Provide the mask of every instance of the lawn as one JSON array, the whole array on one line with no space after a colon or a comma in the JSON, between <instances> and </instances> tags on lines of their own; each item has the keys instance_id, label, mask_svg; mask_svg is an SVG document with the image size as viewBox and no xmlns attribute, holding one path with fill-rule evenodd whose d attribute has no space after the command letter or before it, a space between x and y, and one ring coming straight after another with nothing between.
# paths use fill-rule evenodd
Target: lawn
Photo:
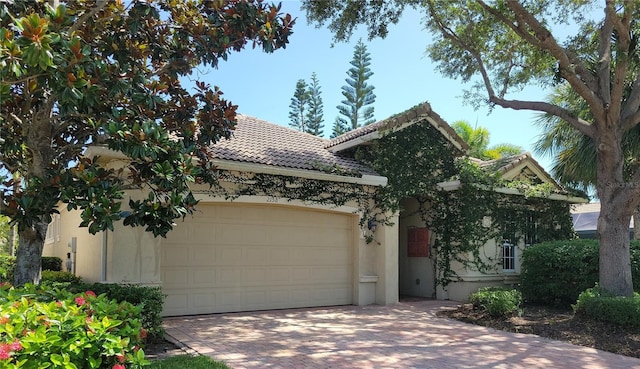
<instances>
[{"instance_id":1,"label":"lawn","mask_svg":"<svg viewBox=\"0 0 640 369\"><path fill-rule=\"evenodd\" d=\"M155 369L231 369L223 363L209 358L205 356L193 356L185 354L155 361L154 361L146 368Z\"/></svg>"}]
</instances>

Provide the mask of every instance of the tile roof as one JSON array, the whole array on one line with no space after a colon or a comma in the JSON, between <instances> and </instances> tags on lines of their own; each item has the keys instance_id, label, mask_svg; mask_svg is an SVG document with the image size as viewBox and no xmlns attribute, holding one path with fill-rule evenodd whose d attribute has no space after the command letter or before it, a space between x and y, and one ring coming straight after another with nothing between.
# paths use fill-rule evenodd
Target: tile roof
<instances>
[{"instance_id":1,"label":"tile roof","mask_svg":"<svg viewBox=\"0 0 640 369\"><path fill-rule=\"evenodd\" d=\"M416 123L427 118L431 118L430 123L442 132L445 137L463 150L469 150L468 144L462 140L456 132L436 113L431 108L429 102L424 102L413 107L405 111L378 122L350 131L331 140L327 143L326 147L330 148L346 142L351 141L377 131L381 131L390 130L405 124L409 124Z\"/></svg>"},{"instance_id":2,"label":"tile roof","mask_svg":"<svg viewBox=\"0 0 640 369\"><path fill-rule=\"evenodd\" d=\"M470 159L477 164L482 168L488 170L494 171L503 174L514 168L521 163L525 161L530 160L534 162L541 168L543 168L532 157L530 153L526 152L523 154L516 155L485 161L480 159L474 158Z\"/></svg>"},{"instance_id":3,"label":"tile roof","mask_svg":"<svg viewBox=\"0 0 640 369\"><path fill-rule=\"evenodd\" d=\"M469 158L486 171L497 172L503 175L521 164L526 162L530 168L533 168L539 172L539 176L543 176L545 178L539 178L543 181L551 183L560 191L567 191L535 160L529 152L524 152L526 153L486 161L475 158Z\"/></svg>"},{"instance_id":4,"label":"tile roof","mask_svg":"<svg viewBox=\"0 0 640 369\"><path fill-rule=\"evenodd\" d=\"M375 172L359 163L355 159L332 153L325 148L329 140L245 115L237 115L237 125L230 140L223 139L219 141L211 148L214 158L218 159L274 166L279 167L327 172L324 168L336 167L365 174L376 175Z\"/></svg>"}]
</instances>

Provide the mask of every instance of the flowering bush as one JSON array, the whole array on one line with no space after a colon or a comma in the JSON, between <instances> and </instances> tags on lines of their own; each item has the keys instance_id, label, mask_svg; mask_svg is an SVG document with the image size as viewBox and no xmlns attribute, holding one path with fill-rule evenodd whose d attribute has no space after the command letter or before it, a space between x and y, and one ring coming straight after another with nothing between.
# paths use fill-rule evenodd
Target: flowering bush
<instances>
[{"instance_id":1,"label":"flowering bush","mask_svg":"<svg viewBox=\"0 0 640 369\"><path fill-rule=\"evenodd\" d=\"M49 289L28 285L22 288L16 288L6 285L0 287L0 368L88 368L121 369L139 368L146 364L143 350L139 348L146 333L139 322L140 308L126 302L119 303L108 299L103 295L98 296L92 291L76 294L63 290Z\"/></svg>"}]
</instances>

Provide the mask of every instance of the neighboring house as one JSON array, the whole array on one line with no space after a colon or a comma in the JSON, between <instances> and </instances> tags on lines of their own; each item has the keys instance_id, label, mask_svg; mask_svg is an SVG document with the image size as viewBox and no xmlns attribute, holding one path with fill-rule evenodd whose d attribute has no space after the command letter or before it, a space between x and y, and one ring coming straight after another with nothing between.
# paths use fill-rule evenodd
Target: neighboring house
<instances>
[{"instance_id":1,"label":"neighboring house","mask_svg":"<svg viewBox=\"0 0 640 369\"><path fill-rule=\"evenodd\" d=\"M268 176L284 179L281 183L282 193L300 187L306 180L345 186L357 186L366 194L387 185L388 179L355 159L354 152L358 148L407 129L436 129L443 141L463 157L468 147L452 129L425 103L393 117L328 140L254 118L240 115L233 139L217 142L213 148L214 163L221 171L221 189L194 186L193 190L200 202L196 213L177 223L166 239L154 238L140 228L131 228L118 224L113 232L107 231L93 236L79 226L79 213L62 210L59 217L54 217L43 254L65 258L72 239L76 245L74 272L89 281L159 285L167 296L163 315L178 315L337 305L394 304L401 294L465 301L469 293L483 285L511 283L519 272L521 251L527 241L521 234L509 242L488 242L484 247L487 254L499 254L499 268L489 275L464 268L458 271L459 280L438 291L434 289L433 253L429 251L436 237L412 214L414 199L403 200L400 213L387 214L387 223L377 223L363 218L362 205L352 200L339 206L296 200L251 189ZM553 184L558 190L549 201L579 202L584 200L563 195L559 185L526 153L504 161L477 162L488 171L498 171L507 179L526 177ZM124 155L99 147L90 147L87 155L96 155L115 169L126 164ZM453 179L438 184L442 191L455 191L463 184ZM520 196L514 189L496 189L508 196ZM130 191L128 195L138 199L145 195L139 191Z\"/></svg>"},{"instance_id":2,"label":"neighboring house","mask_svg":"<svg viewBox=\"0 0 640 369\"><path fill-rule=\"evenodd\" d=\"M596 237L597 226L600 209L600 202L595 203L581 204L573 206L571 211L574 229L579 238L588 239L595 239ZM632 216L629 227L630 236L633 240L634 224L634 220Z\"/></svg>"}]
</instances>

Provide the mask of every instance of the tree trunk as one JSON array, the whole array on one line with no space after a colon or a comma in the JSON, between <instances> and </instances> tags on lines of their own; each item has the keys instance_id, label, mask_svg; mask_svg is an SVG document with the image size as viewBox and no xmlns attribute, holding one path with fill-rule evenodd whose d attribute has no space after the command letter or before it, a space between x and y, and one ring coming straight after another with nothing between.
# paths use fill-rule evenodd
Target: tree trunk
<instances>
[{"instance_id":1,"label":"tree trunk","mask_svg":"<svg viewBox=\"0 0 640 369\"><path fill-rule=\"evenodd\" d=\"M37 221L33 227L19 232L19 244L17 250L15 271L14 272L14 286L21 286L27 283L39 284L41 276L41 261L44 242L48 225L48 223L43 221Z\"/></svg>"},{"instance_id":2,"label":"tree trunk","mask_svg":"<svg viewBox=\"0 0 640 369\"><path fill-rule=\"evenodd\" d=\"M8 236L8 252L11 256L15 255L15 236L17 228L15 225L10 225Z\"/></svg>"},{"instance_id":3,"label":"tree trunk","mask_svg":"<svg viewBox=\"0 0 640 369\"><path fill-rule=\"evenodd\" d=\"M598 237L600 242L599 253L599 274L600 286L603 290L618 296L633 296L633 290L629 243L630 241L629 230L630 215L624 214L612 204L608 204L601 199L601 208L598 223Z\"/></svg>"},{"instance_id":4,"label":"tree trunk","mask_svg":"<svg viewBox=\"0 0 640 369\"><path fill-rule=\"evenodd\" d=\"M640 207L636 207L634 211L633 218L633 223L634 227L633 238L635 240L640 240Z\"/></svg>"},{"instance_id":5,"label":"tree trunk","mask_svg":"<svg viewBox=\"0 0 640 369\"><path fill-rule=\"evenodd\" d=\"M597 162L597 189L601 204L597 229L597 237L599 241L599 283L602 291L617 296L633 296L633 290L630 255L630 245L629 224L633 213L638 204L638 199L633 198L638 195L638 190L624 181L623 172L623 159L620 133L615 130L605 126L595 141L598 149Z\"/></svg>"}]
</instances>

